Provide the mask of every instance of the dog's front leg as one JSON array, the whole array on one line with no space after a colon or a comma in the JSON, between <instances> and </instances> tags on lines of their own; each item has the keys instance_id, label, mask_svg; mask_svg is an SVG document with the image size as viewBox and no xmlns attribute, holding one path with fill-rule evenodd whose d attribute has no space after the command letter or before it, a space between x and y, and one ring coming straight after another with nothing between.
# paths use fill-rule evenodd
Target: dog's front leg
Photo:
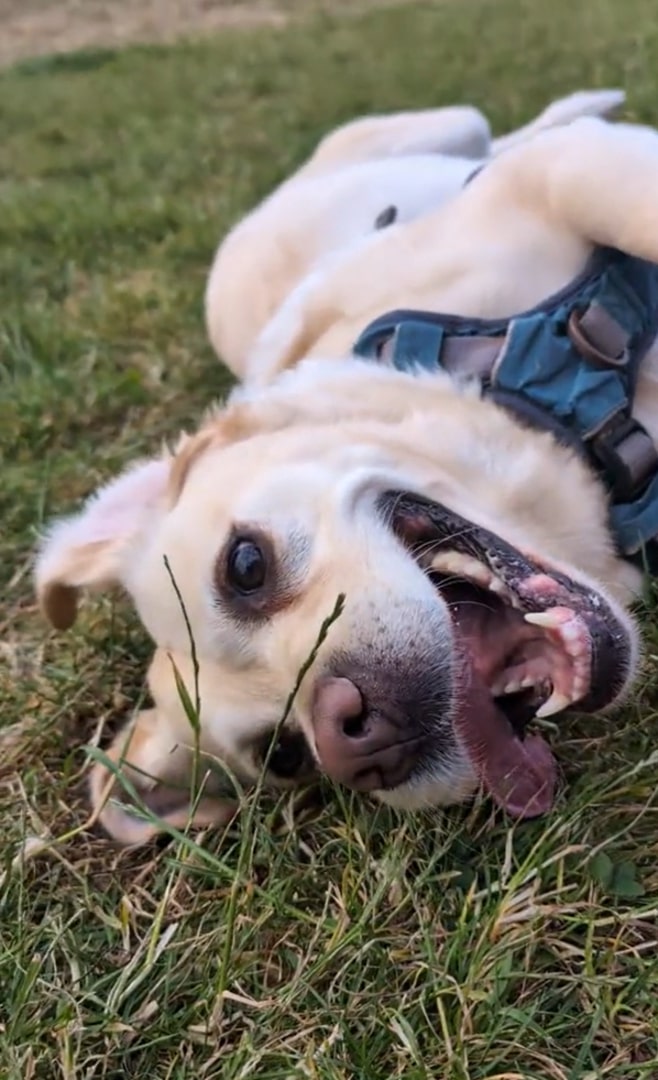
<instances>
[{"instance_id":1,"label":"dog's front leg","mask_svg":"<svg viewBox=\"0 0 658 1080\"><path fill-rule=\"evenodd\" d=\"M217 791L217 776L210 773L208 759L203 753L205 740L201 729L200 745L196 747L193 731L175 687L171 658L157 650L149 672L149 683L155 703L154 707L140 711L120 729L102 759L93 765L90 775L90 792L94 816L113 839L123 844L144 844L169 826L181 830L190 825L197 827L226 825L236 813L236 802ZM196 772L197 792L191 791ZM136 813L130 808L136 801Z\"/></svg>"},{"instance_id":2,"label":"dog's front leg","mask_svg":"<svg viewBox=\"0 0 658 1080\"><path fill-rule=\"evenodd\" d=\"M617 89L579 91L553 102L529 123L505 135L494 139L491 148L491 154L495 156L512 148L546 130L566 125L579 118L587 116L606 117L616 112L625 102L625 92Z\"/></svg>"},{"instance_id":3,"label":"dog's front leg","mask_svg":"<svg viewBox=\"0 0 658 1080\"><path fill-rule=\"evenodd\" d=\"M351 163L422 154L442 154L480 160L507 150L545 130L565 125L582 116L608 116L623 104L625 96L622 90L609 89L577 92L553 102L528 124L492 141L489 121L478 108L466 105L450 106L359 118L336 129L324 137L309 160L297 175L311 175Z\"/></svg>"},{"instance_id":4,"label":"dog's front leg","mask_svg":"<svg viewBox=\"0 0 658 1080\"><path fill-rule=\"evenodd\" d=\"M322 140L309 160L297 175L307 176L326 171L333 171L336 167L366 161L433 153L479 159L488 156L491 135L488 121L479 110L471 106L453 106L444 108L420 110L359 118L344 125L331 132Z\"/></svg>"},{"instance_id":5,"label":"dog's front leg","mask_svg":"<svg viewBox=\"0 0 658 1080\"><path fill-rule=\"evenodd\" d=\"M587 244L608 246L658 263L658 131L637 125L611 124L592 118L583 118L566 127L547 132L498 159L490 171L489 205L525 208L548 226Z\"/></svg>"}]
</instances>

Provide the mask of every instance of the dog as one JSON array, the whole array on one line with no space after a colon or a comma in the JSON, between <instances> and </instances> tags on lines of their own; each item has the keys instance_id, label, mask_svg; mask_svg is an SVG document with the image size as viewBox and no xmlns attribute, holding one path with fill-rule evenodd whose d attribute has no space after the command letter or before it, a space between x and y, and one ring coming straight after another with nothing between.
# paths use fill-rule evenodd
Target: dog
<instances>
[{"instance_id":1,"label":"dog","mask_svg":"<svg viewBox=\"0 0 658 1080\"><path fill-rule=\"evenodd\" d=\"M445 205L486 162L544 130L563 125L585 115L610 115L624 103L622 90L580 91L553 102L528 125L494 140L486 117L473 106L456 106L359 118L330 132L298 170L227 234L215 254L206 289L206 321L209 338L221 360L239 377L246 378L245 359L258 336L294 287L326 260L368 237L388 222L407 223Z\"/></svg>"},{"instance_id":2,"label":"dog","mask_svg":"<svg viewBox=\"0 0 658 1080\"><path fill-rule=\"evenodd\" d=\"M307 229L308 247L277 272L272 251L298 245L294 184L276 195L221 247L207 288L210 335L243 383L170 451L134 465L91 497L80 512L51 526L36 559L36 588L42 608L55 627L65 630L75 619L79 590L119 586L128 593L156 648L147 678L154 705L130 719L91 773L91 799L105 829L121 843L143 843L161 828L227 823L236 810L225 776L245 786L264 779L285 790L320 774L403 810L461 803L481 789L514 818L542 815L554 804L557 766L544 736L526 730L532 718L609 709L629 691L638 665L638 628L630 609L644 575L614 531L630 527L606 485L573 433L535 423L489 389L480 372L424 362L443 335L454 356L496 352L493 372L542 373L531 336L548 332L554 345L588 353L583 382L616 391L626 368L626 352L606 354L597 335L601 320L555 326L563 307L514 320L552 296L571 296L570 282L610 283L626 255L632 272L658 262L658 134L647 128L583 116L559 126L540 125L480 160L471 157L432 206L403 206L406 187L384 188L337 243L315 219ZM633 431L643 452L658 438L657 304L632 316L646 321L643 350L632 397ZM377 119L330 137L324 148L336 168L386 155L386 143L372 136L388 124ZM417 147L419 117L391 119L393 131L414 128L407 146ZM228 286L232 247L242 293L237 302ZM474 338L452 326L459 318L483 323ZM203 783L191 798L190 785L198 751ZM135 814L118 772L147 811ZM608 249L615 254L595 273L590 260ZM393 220L375 220L390 205L404 210ZM533 333L517 355L517 329ZM190 702L198 704L196 737L190 722ZM587 431L588 447L608 430ZM609 316L605 334L621 329Z\"/></svg>"}]
</instances>

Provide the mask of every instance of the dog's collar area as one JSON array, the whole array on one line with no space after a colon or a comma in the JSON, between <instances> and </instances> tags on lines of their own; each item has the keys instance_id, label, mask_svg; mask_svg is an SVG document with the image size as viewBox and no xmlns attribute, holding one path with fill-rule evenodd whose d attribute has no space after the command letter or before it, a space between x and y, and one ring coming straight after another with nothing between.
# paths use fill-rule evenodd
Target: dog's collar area
<instances>
[{"instance_id":1,"label":"dog's collar area","mask_svg":"<svg viewBox=\"0 0 658 1080\"><path fill-rule=\"evenodd\" d=\"M653 572L658 572L658 452L649 434L632 414L639 368L658 331L658 266L611 249L599 249L582 275L539 306L510 319L484 320L413 310L396 310L377 319L366 328L354 346L354 352L405 372L443 370L456 379L480 379L484 394L526 425L551 432L558 441L577 450L598 474L609 491L611 528L621 554Z\"/></svg>"}]
</instances>

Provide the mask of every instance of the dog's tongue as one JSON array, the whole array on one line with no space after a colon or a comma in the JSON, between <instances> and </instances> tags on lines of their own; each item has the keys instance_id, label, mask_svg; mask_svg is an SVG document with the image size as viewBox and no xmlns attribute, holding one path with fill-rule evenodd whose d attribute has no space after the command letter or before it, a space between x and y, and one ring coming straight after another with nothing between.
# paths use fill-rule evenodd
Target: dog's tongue
<instances>
[{"instance_id":1,"label":"dog's tongue","mask_svg":"<svg viewBox=\"0 0 658 1080\"><path fill-rule=\"evenodd\" d=\"M487 686L476 671L472 669L471 678L458 723L458 732L479 775L485 789L512 817L529 818L545 814L553 804L557 777L555 761L546 741L540 735L529 735L521 742L504 714L496 705Z\"/></svg>"},{"instance_id":2,"label":"dog's tongue","mask_svg":"<svg viewBox=\"0 0 658 1080\"><path fill-rule=\"evenodd\" d=\"M489 597L476 597L457 583L449 586L449 600L458 649L462 656L463 679L456 728L484 788L507 813L516 818L532 818L546 813L553 806L557 777L556 765L550 748L540 735L528 735L521 739L492 695L491 688L494 672L504 669L506 658L513 657L537 660L537 632L513 611L502 607Z\"/></svg>"}]
</instances>

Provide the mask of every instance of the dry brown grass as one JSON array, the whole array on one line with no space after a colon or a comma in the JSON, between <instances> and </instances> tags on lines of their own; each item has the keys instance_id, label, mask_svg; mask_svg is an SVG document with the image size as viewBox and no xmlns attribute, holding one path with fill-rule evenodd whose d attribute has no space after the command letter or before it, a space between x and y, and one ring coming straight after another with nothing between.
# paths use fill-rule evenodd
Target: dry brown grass
<instances>
[{"instance_id":1,"label":"dry brown grass","mask_svg":"<svg viewBox=\"0 0 658 1080\"><path fill-rule=\"evenodd\" d=\"M0 0L0 67L29 57L89 48L114 48L136 43L170 43L181 37L198 37L240 27L281 27L291 20L325 11L330 14L357 14L372 8L391 6L389 0L218 0L74 0Z\"/></svg>"}]
</instances>

